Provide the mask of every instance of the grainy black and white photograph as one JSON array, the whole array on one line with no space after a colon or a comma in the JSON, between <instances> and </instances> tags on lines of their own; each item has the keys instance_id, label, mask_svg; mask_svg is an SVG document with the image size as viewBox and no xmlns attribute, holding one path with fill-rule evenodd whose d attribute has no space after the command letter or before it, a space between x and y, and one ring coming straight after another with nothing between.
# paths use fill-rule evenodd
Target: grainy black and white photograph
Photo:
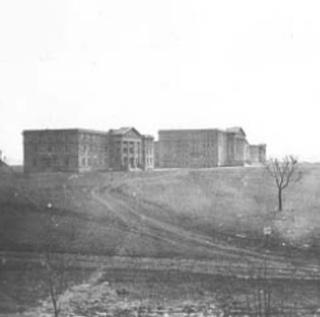
<instances>
[{"instance_id":1,"label":"grainy black and white photograph","mask_svg":"<svg viewBox=\"0 0 320 317\"><path fill-rule=\"evenodd\" d=\"M0 317L320 317L320 1L276 0L160 0L0 0Z\"/></svg>"}]
</instances>

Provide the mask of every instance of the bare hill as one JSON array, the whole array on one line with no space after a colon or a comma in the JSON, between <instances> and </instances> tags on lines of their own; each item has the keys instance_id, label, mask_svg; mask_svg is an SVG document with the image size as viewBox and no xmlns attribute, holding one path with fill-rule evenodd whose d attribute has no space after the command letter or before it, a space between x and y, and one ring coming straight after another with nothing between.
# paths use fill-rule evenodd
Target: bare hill
<instances>
[{"instance_id":1,"label":"bare hill","mask_svg":"<svg viewBox=\"0 0 320 317\"><path fill-rule=\"evenodd\" d=\"M260 251L265 249L265 241L262 233L264 226L272 226L274 243L281 246L291 245L313 245L320 225L319 207L319 166L304 166L304 179L287 190L285 202L287 209L282 215L274 217L273 211L276 204L272 180L267 177L262 168L227 168L204 170L183 170L155 171L147 173L92 173L80 175L60 173L24 175L20 173L1 173L0 186L1 221L0 242L1 249L32 250L40 251L50 246L56 251L134 256L170 257L225 258L229 260L245 256L259 256Z\"/></svg>"}]
</instances>

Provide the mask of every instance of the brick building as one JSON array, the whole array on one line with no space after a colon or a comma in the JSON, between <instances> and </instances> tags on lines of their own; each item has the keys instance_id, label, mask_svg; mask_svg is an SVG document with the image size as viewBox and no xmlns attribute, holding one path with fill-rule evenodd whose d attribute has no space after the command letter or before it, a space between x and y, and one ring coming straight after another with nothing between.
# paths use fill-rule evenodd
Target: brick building
<instances>
[{"instance_id":1,"label":"brick building","mask_svg":"<svg viewBox=\"0 0 320 317\"><path fill-rule=\"evenodd\" d=\"M250 162L253 164L264 162L266 159L266 145L264 144L260 144L256 145L250 145Z\"/></svg>"},{"instance_id":2,"label":"brick building","mask_svg":"<svg viewBox=\"0 0 320 317\"><path fill-rule=\"evenodd\" d=\"M184 130L159 130L159 139L156 144L155 155L157 159L156 166L163 168L172 168L187 167L196 168L222 166L242 166L247 163L251 162L251 147L246 139L246 135L243 129L239 127L235 127L224 130L214 129ZM265 159L265 152L261 151L258 161L261 162Z\"/></svg>"},{"instance_id":3,"label":"brick building","mask_svg":"<svg viewBox=\"0 0 320 317\"><path fill-rule=\"evenodd\" d=\"M122 128L106 132L81 129L28 130L23 132L24 142L24 168L25 172L54 172L58 171L69 172L81 172L95 170L116 170L139 169L146 169L153 168L154 164L154 160L153 137L141 135L135 128Z\"/></svg>"},{"instance_id":4,"label":"brick building","mask_svg":"<svg viewBox=\"0 0 320 317\"><path fill-rule=\"evenodd\" d=\"M154 144L153 146L154 139L152 136L142 135L134 128L122 128L115 130L109 130L109 144L110 150L109 154L110 162L110 167L115 170L134 169L138 168L149 169L154 167Z\"/></svg>"},{"instance_id":5,"label":"brick building","mask_svg":"<svg viewBox=\"0 0 320 317\"><path fill-rule=\"evenodd\" d=\"M144 135L142 139L142 164L144 167L144 169L153 169L155 165L154 139L153 136L149 135Z\"/></svg>"}]
</instances>

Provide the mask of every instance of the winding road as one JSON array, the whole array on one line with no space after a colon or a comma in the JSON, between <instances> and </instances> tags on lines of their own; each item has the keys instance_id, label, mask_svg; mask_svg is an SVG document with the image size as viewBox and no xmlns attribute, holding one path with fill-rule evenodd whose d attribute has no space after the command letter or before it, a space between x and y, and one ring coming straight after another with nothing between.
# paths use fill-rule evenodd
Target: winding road
<instances>
[{"instance_id":1,"label":"winding road","mask_svg":"<svg viewBox=\"0 0 320 317\"><path fill-rule=\"evenodd\" d=\"M148 215L148 207L145 202L140 201L134 197L130 197L115 189L113 186L100 185L92 188L90 192L93 200L102 205L108 212L112 213L130 228L127 233L127 238L130 239L130 234L138 234L152 239L161 240L162 242L182 250L191 254L197 254L201 257L213 260L219 265L224 265L229 271L232 266L238 267L243 266L248 272L262 269L267 264L270 270L278 270L279 274L287 272L291 277L300 275L305 276L309 275L313 277L320 275L318 266L307 263L292 263L287 257L274 254L267 252L260 252L224 244L215 243L205 236L186 230L181 227L157 219Z\"/></svg>"}]
</instances>

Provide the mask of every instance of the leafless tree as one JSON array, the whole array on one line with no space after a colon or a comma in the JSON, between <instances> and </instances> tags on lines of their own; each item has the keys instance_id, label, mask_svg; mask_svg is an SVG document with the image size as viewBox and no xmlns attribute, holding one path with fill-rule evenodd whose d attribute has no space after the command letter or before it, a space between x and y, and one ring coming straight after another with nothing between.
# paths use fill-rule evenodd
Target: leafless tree
<instances>
[{"instance_id":1,"label":"leafless tree","mask_svg":"<svg viewBox=\"0 0 320 317\"><path fill-rule=\"evenodd\" d=\"M274 180L277 187L278 206L278 210L281 211L283 210L283 191L288 187L290 183L298 181L301 177L301 171L299 174L297 171L298 160L293 156L286 156L282 159L272 158L265 162L265 166L267 171L271 176Z\"/></svg>"},{"instance_id":2,"label":"leafless tree","mask_svg":"<svg viewBox=\"0 0 320 317\"><path fill-rule=\"evenodd\" d=\"M54 317L59 317L61 310L61 305L60 296L70 285L70 278L69 274L74 264L72 256L68 254L68 247L71 242L72 244L72 234L74 230L74 226L70 226L69 236L64 237L62 241L57 242L58 231L55 230L59 226L59 222L52 210L52 205L50 202L47 207L49 213L47 222L45 226L44 249L41 253L41 263L44 270L44 282L48 289L49 295L53 308ZM63 244L64 244L63 252L57 252L57 248Z\"/></svg>"},{"instance_id":3,"label":"leafless tree","mask_svg":"<svg viewBox=\"0 0 320 317\"><path fill-rule=\"evenodd\" d=\"M42 264L45 270L45 282L48 287L48 289L53 308L54 317L59 317L61 310L61 302L59 298L61 294L69 285L68 271L71 267L71 263L70 259L67 255L63 254L55 254L50 252L46 252L42 260Z\"/></svg>"}]
</instances>

